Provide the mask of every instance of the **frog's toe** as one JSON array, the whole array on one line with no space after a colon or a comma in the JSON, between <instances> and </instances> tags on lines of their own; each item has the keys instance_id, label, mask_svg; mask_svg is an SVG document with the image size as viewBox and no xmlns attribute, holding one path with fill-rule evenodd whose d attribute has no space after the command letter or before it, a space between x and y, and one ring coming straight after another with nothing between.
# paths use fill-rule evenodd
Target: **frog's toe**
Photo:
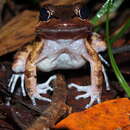
<instances>
[{"instance_id":1,"label":"frog's toe","mask_svg":"<svg viewBox=\"0 0 130 130\"><path fill-rule=\"evenodd\" d=\"M50 85L51 82L56 79L56 75L54 75L50 77L45 83L39 84L37 86L37 90L39 94L46 94L48 90L53 91L53 89Z\"/></svg>"},{"instance_id":2,"label":"frog's toe","mask_svg":"<svg viewBox=\"0 0 130 130\"><path fill-rule=\"evenodd\" d=\"M26 96L26 94L24 86L24 76L25 78L24 74L12 74L12 75L9 82L8 86L10 90L11 93L13 93L17 82L20 77L21 83L21 87L23 96Z\"/></svg>"},{"instance_id":3,"label":"frog's toe","mask_svg":"<svg viewBox=\"0 0 130 130\"><path fill-rule=\"evenodd\" d=\"M87 92L86 94L80 95L75 97L76 101L77 100L81 98L85 98L84 99L89 97L90 96Z\"/></svg>"},{"instance_id":4,"label":"frog's toe","mask_svg":"<svg viewBox=\"0 0 130 130\"><path fill-rule=\"evenodd\" d=\"M87 108L91 107L94 103L96 101L98 102L96 103L101 103L101 99L99 95L91 95L91 98L89 104L88 104L84 107Z\"/></svg>"},{"instance_id":5,"label":"frog's toe","mask_svg":"<svg viewBox=\"0 0 130 130\"><path fill-rule=\"evenodd\" d=\"M87 91L88 88L87 87L78 85L74 83L71 83L67 86L70 88L74 87L75 89L76 87L77 91Z\"/></svg>"},{"instance_id":6,"label":"frog's toe","mask_svg":"<svg viewBox=\"0 0 130 130\"><path fill-rule=\"evenodd\" d=\"M53 91L53 87L52 89L49 85L38 84L37 86L37 90L39 94L46 94L48 90L49 91Z\"/></svg>"},{"instance_id":7,"label":"frog's toe","mask_svg":"<svg viewBox=\"0 0 130 130\"><path fill-rule=\"evenodd\" d=\"M51 102L51 99L44 97L43 98L40 94L36 93L34 94L30 97L33 105L36 105L36 99L44 101Z\"/></svg>"},{"instance_id":8,"label":"frog's toe","mask_svg":"<svg viewBox=\"0 0 130 130\"><path fill-rule=\"evenodd\" d=\"M47 94L47 91L54 91L52 90L54 89L49 86L45 86L45 88L41 88L38 86L37 85L37 90L39 94Z\"/></svg>"}]
</instances>

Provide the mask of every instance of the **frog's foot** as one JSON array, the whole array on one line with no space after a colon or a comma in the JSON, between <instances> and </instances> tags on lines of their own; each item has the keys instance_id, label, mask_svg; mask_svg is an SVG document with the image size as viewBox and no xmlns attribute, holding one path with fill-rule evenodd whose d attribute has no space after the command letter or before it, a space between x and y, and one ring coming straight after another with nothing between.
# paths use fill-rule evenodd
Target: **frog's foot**
<instances>
[{"instance_id":1,"label":"frog's foot","mask_svg":"<svg viewBox=\"0 0 130 130\"><path fill-rule=\"evenodd\" d=\"M26 94L24 86L24 76L25 78L24 74L12 74L12 75L9 82L8 86L11 93L13 93L17 82L20 77L21 83L21 87L23 96L26 96Z\"/></svg>"},{"instance_id":2,"label":"frog's foot","mask_svg":"<svg viewBox=\"0 0 130 130\"><path fill-rule=\"evenodd\" d=\"M39 84L38 84L36 88L36 92L33 93L31 97L30 95L30 97L32 101L33 105L36 105L36 103L35 99L38 99L39 100L51 102L51 99L41 96L40 94L46 94L48 90L53 91L53 88L51 88L50 83L54 80L56 79L56 75L54 75L50 77L45 83Z\"/></svg>"},{"instance_id":3,"label":"frog's foot","mask_svg":"<svg viewBox=\"0 0 130 130\"><path fill-rule=\"evenodd\" d=\"M72 83L68 85L69 88L74 87L78 90L76 91L80 91L87 92L85 94L77 96L74 98L77 100L81 98L86 98L90 97L91 98L89 104L86 105L85 108L88 108L92 106L95 101L97 101L97 103L100 103L101 102L101 98L100 93L102 92L95 87L90 85L91 86L80 86L76 84Z\"/></svg>"},{"instance_id":4,"label":"frog's foot","mask_svg":"<svg viewBox=\"0 0 130 130\"><path fill-rule=\"evenodd\" d=\"M46 94L48 90L53 91L53 87L52 89L49 84L54 80L56 79L56 75L54 75L50 77L45 83L39 84L37 86L37 92L40 94Z\"/></svg>"}]
</instances>

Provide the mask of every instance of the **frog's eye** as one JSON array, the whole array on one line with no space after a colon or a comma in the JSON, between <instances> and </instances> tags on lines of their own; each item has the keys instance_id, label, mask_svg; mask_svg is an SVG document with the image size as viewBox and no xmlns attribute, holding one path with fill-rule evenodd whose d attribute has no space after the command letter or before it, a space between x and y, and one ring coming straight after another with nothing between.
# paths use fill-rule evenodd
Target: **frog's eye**
<instances>
[{"instance_id":1,"label":"frog's eye","mask_svg":"<svg viewBox=\"0 0 130 130\"><path fill-rule=\"evenodd\" d=\"M51 15L52 14L48 11L50 10L46 10L48 9L42 7L41 9L40 7L40 16L39 17L40 21L46 21L50 19Z\"/></svg>"},{"instance_id":2,"label":"frog's eye","mask_svg":"<svg viewBox=\"0 0 130 130\"><path fill-rule=\"evenodd\" d=\"M79 11L79 17L83 19L89 18L88 17L88 10L86 6L84 6L80 8Z\"/></svg>"}]
</instances>

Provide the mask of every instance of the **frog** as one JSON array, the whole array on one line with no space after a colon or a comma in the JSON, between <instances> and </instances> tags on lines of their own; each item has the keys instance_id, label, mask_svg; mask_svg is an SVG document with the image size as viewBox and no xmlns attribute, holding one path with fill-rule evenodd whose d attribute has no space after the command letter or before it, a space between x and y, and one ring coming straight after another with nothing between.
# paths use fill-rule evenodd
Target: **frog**
<instances>
[{"instance_id":1,"label":"frog","mask_svg":"<svg viewBox=\"0 0 130 130\"><path fill-rule=\"evenodd\" d=\"M19 78L21 81L21 89L24 96L28 95L31 100L33 105L36 105L36 100L40 100L50 102L52 100L40 94L46 94L48 90L53 91L53 89L51 86L51 82L56 79L56 75L51 75L47 81L38 85L37 81L37 70L44 72L50 72L56 70L70 70L78 69L82 67L89 62L91 70L91 85L86 86L82 86L74 83L69 83L68 88L75 87L79 91L85 92L85 94L79 95L75 97L75 99L86 98L90 97L90 102L84 107L88 108L93 105L96 100L99 104L101 101L101 96L103 83L103 79L105 79L106 85L109 90L109 85L108 81L104 67L102 63L102 57L99 53L107 49L106 43L103 39L101 35L93 31L93 27L88 17L87 9L84 5L77 3L79 4L67 5L52 5L48 4L40 8L39 15L39 21L36 27L35 32L36 36L35 41L25 46L19 51L18 51L14 57L14 61L12 65L12 69L13 73L10 79L8 86L12 94L15 89L16 84Z\"/></svg>"}]
</instances>

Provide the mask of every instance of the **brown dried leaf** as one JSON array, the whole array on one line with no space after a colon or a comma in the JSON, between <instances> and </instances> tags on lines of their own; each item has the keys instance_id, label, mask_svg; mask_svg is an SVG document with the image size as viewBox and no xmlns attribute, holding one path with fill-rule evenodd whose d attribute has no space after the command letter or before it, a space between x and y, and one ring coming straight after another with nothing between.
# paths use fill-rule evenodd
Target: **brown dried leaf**
<instances>
[{"instance_id":1,"label":"brown dried leaf","mask_svg":"<svg viewBox=\"0 0 130 130\"><path fill-rule=\"evenodd\" d=\"M77 3L82 2L86 2L86 0L46 0L46 1L41 3L41 6L47 4L60 5L68 5ZM87 1L88 1L89 0L87 0Z\"/></svg>"},{"instance_id":2,"label":"brown dried leaf","mask_svg":"<svg viewBox=\"0 0 130 130\"><path fill-rule=\"evenodd\" d=\"M14 18L7 24L0 29L0 49L1 47L0 52L0 56L5 54L16 50L25 44L32 41L33 39L34 41L35 35L35 27L37 23L38 20L37 15L38 17L38 12L32 11L25 11L23 12Z\"/></svg>"}]
</instances>

